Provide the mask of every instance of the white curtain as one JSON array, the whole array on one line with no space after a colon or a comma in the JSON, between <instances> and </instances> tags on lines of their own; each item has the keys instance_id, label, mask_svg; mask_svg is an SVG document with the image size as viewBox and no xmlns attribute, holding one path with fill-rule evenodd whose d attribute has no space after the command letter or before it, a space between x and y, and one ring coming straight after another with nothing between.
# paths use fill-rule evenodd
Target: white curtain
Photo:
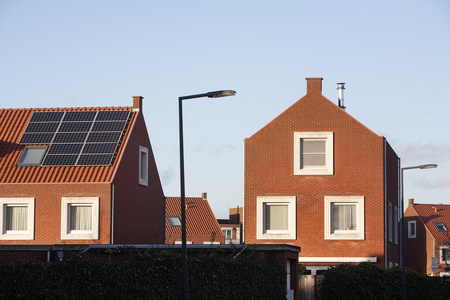
<instances>
[{"instance_id":1,"label":"white curtain","mask_svg":"<svg viewBox=\"0 0 450 300\"><path fill-rule=\"evenodd\" d=\"M28 211L28 207L26 206L6 206L6 230L16 231L27 230Z\"/></svg>"},{"instance_id":2,"label":"white curtain","mask_svg":"<svg viewBox=\"0 0 450 300\"><path fill-rule=\"evenodd\" d=\"M309 166L324 166L326 163L325 159L326 155L325 144L325 140L311 139L301 139L302 167Z\"/></svg>"},{"instance_id":3,"label":"white curtain","mask_svg":"<svg viewBox=\"0 0 450 300\"><path fill-rule=\"evenodd\" d=\"M345 204L333 203L333 230L357 230L356 219L356 204Z\"/></svg>"},{"instance_id":4,"label":"white curtain","mask_svg":"<svg viewBox=\"0 0 450 300\"><path fill-rule=\"evenodd\" d=\"M88 205L87 206L75 205L71 205L70 208L70 230L92 230L92 206Z\"/></svg>"},{"instance_id":5,"label":"white curtain","mask_svg":"<svg viewBox=\"0 0 450 300\"><path fill-rule=\"evenodd\" d=\"M270 205L266 204L265 207L265 218L266 230L288 230L288 205L274 205L270 204Z\"/></svg>"}]
</instances>

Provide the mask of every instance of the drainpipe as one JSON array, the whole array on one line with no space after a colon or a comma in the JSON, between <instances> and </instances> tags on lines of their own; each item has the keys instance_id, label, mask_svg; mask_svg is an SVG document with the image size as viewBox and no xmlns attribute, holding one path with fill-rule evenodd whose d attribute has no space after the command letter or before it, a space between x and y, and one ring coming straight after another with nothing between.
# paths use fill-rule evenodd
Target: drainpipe
<instances>
[{"instance_id":1,"label":"drainpipe","mask_svg":"<svg viewBox=\"0 0 450 300\"><path fill-rule=\"evenodd\" d=\"M386 138L383 138L383 154L384 158L383 159L384 183L383 187L384 191L384 268L388 268L388 222L387 218L388 214L387 209L388 209L387 196L387 179L386 172L387 168L386 163Z\"/></svg>"},{"instance_id":2,"label":"drainpipe","mask_svg":"<svg viewBox=\"0 0 450 300\"><path fill-rule=\"evenodd\" d=\"M114 203L115 197L114 196L115 194L114 183L111 183L111 223L110 228L111 226L110 235L110 244L114 244L114 207L115 201Z\"/></svg>"}]
</instances>

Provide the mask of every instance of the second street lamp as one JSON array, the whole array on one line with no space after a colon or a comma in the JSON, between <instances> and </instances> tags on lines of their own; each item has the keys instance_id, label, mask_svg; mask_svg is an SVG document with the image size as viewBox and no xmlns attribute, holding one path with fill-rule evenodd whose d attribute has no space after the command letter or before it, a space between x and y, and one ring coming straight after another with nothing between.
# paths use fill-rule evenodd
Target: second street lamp
<instances>
[{"instance_id":1,"label":"second street lamp","mask_svg":"<svg viewBox=\"0 0 450 300\"><path fill-rule=\"evenodd\" d=\"M211 98L217 98L222 97L233 96L237 93L232 90L219 90L221 91L216 91L199 94L184 96L179 97L179 122L180 156L180 185L181 211L182 251L182 277L183 299L188 299L188 284L187 261L186 231L186 216L185 195L184 160L183 130L182 107L182 101L189 99L206 97Z\"/></svg>"},{"instance_id":2,"label":"second street lamp","mask_svg":"<svg viewBox=\"0 0 450 300\"><path fill-rule=\"evenodd\" d=\"M400 259L402 283L402 299L406 299L406 287L405 266L405 247L404 242L405 244L404 231L404 200L403 177L403 171L413 169L427 169L436 168L438 164L427 164L421 165L401 168L400 186L401 198L400 209L401 213L400 232Z\"/></svg>"}]
</instances>

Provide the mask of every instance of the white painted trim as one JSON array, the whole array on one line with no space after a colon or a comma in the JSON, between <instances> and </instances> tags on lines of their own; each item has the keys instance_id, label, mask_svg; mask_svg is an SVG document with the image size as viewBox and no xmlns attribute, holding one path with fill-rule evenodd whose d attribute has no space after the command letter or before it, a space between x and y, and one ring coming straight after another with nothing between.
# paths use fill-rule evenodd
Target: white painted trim
<instances>
[{"instance_id":1,"label":"white painted trim","mask_svg":"<svg viewBox=\"0 0 450 300\"><path fill-rule=\"evenodd\" d=\"M148 186L148 148L147 148L143 146L139 145L139 165L138 169L139 175L138 173L139 183L141 185Z\"/></svg>"},{"instance_id":2,"label":"white painted trim","mask_svg":"<svg viewBox=\"0 0 450 300\"><path fill-rule=\"evenodd\" d=\"M95 240L99 238L99 197L62 197L61 206L61 240ZM92 230L86 231L78 231L74 233L70 231L69 220L69 206L73 204L85 204L92 205Z\"/></svg>"},{"instance_id":3,"label":"white painted trim","mask_svg":"<svg viewBox=\"0 0 450 300\"><path fill-rule=\"evenodd\" d=\"M369 262L376 263L377 261L377 257L299 257L297 262L304 263L352 263Z\"/></svg>"},{"instance_id":4,"label":"white painted trim","mask_svg":"<svg viewBox=\"0 0 450 300\"><path fill-rule=\"evenodd\" d=\"M257 240L274 239L296 240L296 217L297 219L296 210L296 196L257 196L257 227ZM286 204L288 207L288 231L273 232L269 233L264 232L264 205L269 203Z\"/></svg>"},{"instance_id":5,"label":"white painted trim","mask_svg":"<svg viewBox=\"0 0 450 300\"><path fill-rule=\"evenodd\" d=\"M34 240L35 214L35 198L0 198L0 240ZM13 205L22 206L27 206L28 209L27 214L27 230L22 231L18 231L8 232L6 229L6 209L5 209L8 205L15 206Z\"/></svg>"},{"instance_id":6,"label":"white painted trim","mask_svg":"<svg viewBox=\"0 0 450 300\"><path fill-rule=\"evenodd\" d=\"M294 132L294 175L334 175L334 141L333 132ZM301 139L324 139L325 141L326 160L325 167L312 167L302 168L301 157Z\"/></svg>"},{"instance_id":7,"label":"white painted trim","mask_svg":"<svg viewBox=\"0 0 450 300\"><path fill-rule=\"evenodd\" d=\"M407 223L408 229L408 238L416 238L417 233L417 229L416 220L411 220L413 221L408 221L408 225ZM414 234L412 234L410 228L410 224L414 224L415 231Z\"/></svg>"},{"instance_id":8,"label":"white painted trim","mask_svg":"<svg viewBox=\"0 0 450 300\"><path fill-rule=\"evenodd\" d=\"M324 203L324 240L365 240L365 205L364 196L325 196ZM343 230L338 233L334 233L331 231L332 225L332 215L331 207L332 203L342 203L357 204L357 230L351 231L347 233Z\"/></svg>"}]
</instances>

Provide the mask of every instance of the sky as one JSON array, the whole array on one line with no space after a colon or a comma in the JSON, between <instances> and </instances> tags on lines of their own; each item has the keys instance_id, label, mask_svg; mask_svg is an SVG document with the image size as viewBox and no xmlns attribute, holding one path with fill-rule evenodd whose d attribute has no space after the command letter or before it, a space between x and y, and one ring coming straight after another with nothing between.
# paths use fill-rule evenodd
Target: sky
<instances>
[{"instance_id":1,"label":"sky","mask_svg":"<svg viewBox=\"0 0 450 300\"><path fill-rule=\"evenodd\" d=\"M143 112L165 195L180 196L179 164L178 97L231 88L237 92L236 96L218 99L202 98L183 102L186 196L200 197L202 192L207 192L210 205L217 218L227 218L229 208L243 206L243 140L253 134L306 94L306 77L323 77L323 96L337 103L337 82L346 82L345 100L346 111L377 134L385 136L401 159L402 167L431 163L439 164L437 169L405 171L404 182L405 199L414 198L416 203L450 203L450 76L450 4L449 0L367 1L346 0L244 1L162 1L142 0L120 1L0 0L0 99L2 108L114 106L132 106L132 96L144 96Z\"/></svg>"}]
</instances>

